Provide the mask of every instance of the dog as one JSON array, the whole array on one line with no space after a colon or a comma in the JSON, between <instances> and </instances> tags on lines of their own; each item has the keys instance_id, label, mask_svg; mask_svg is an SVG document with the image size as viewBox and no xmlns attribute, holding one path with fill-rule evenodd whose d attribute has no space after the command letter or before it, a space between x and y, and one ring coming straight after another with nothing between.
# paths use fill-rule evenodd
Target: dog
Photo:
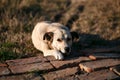
<instances>
[{"instance_id":1,"label":"dog","mask_svg":"<svg viewBox=\"0 0 120 80\"><path fill-rule=\"evenodd\" d=\"M72 42L73 42L73 38L77 38L76 37L75 35L77 34L74 32L70 32L70 30L65 26L59 23L54 23L47 21L43 21L45 22L41 22L37 23L33 30L32 34L31 38L32 36L32 41L35 48L41 51L42 51L44 56L53 56L57 59L60 60L64 59L64 54L68 54L66 55L70 54L71 50ZM77 37L78 39L78 34Z\"/></svg>"}]
</instances>

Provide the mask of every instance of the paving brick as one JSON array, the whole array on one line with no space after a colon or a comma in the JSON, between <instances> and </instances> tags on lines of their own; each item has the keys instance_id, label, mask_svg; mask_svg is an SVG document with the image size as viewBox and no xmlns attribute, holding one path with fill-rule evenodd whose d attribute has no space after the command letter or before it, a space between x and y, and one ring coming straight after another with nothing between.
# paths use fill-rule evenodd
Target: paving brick
<instances>
[{"instance_id":1,"label":"paving brick","mask_svg":"<svg viewBox=\"0 0 120 80\"><path fill-rule=\"evenodd\" d=\"M118 80L119 76L118 76L111 71L107 69L105 69L98 71L94 71L94 72L87 74L89 73L77 75L75 76L80 79L77 80L81 79L79 80L116 80L117 79Z\"/></svg>"},{"instance_id":2,"label":"paving brick","mask_svg":"<svg viewBox=\"0 0 120 80\"><path fill-rule=\"evenodd\" d=\"M73 75L79 71L79 68L77 67L73 67L71 68L64 68L66 69L59 70L45 74L42 76L46 79L44 80L53 80L59 78L68 76Z\"/></svg>"},{"instance_id":3,"label":"paving brick","mask_svg":"<svg viewBox=\"0 0 120 80\"><path fill-rule=\"evenodd\" d=\"M0 67L6 67L8 65L4 63L0 63Z\"/></svg>"},{"instance_id":4,"label":"paving brick","mask_svg":"<svg viewBox=\"0 0 120 80\"><path fill-rule=\"evenodd\" d=\"M41 76L45 77L44 78L44 80L55 80L53 79L57 78L57 76L56 72L50 72L48 73L47 73Z\"/></svg>"},{"instance_id":5,"label":"paving brick","mask_svg":"<svg viewBox=\"0 0 120 80\"><path fill-rule=\"evenodd\" d=\"M11 74L10 73L10 72L8 68L6 67L0 67L0 76L5 75Z\"/></svg>"},{"instance_id":6,"label":"paving brick","mask_svg":"<svg viewBox=\"0 0 120 80\"><path fill-rule=\"evenodd\" d=\"M116 46L118 47L105 48L94 48L88 49L90 48L86 49L80 50L80 52L90 53L94 53L97 52L95 53L100 52L119 52L120 50L120 46Z\"/></svg>"},{"instance_id":7,"label":"paving brick","mask_svg":"<svg viewBox=\"0 0 120 80\"><path fill-rule=\"evenodd\" d=\"M35 71L45 71L53 69L53 67L50 63L46 62L42 62L44 63L36 63L23 65L18 65L14 66L13 64L13 66L9 66L10 69L13 74L22 73L30 72Z\"/></svg>"},{"instance_id":8,"label":"paving brick","mask_svg":"<svg viewBox=\"0 0 120 80\"><path fill-rule=\"evenodd\" d=\"M119 65L120 63L120 59L104 59L100 60L89 62L80 63L79 65L81 69L81 70L85 70L87 72L91 72L95 70L97 70L103 68L107 68L112 66Z\"/></svg>"},{"instance_id":9,"label":"paving brick","mask_svg":"<svg viewBox=\"0 0 120 80\"><path fill-rule=\"evenodd\" d=\"M46 56L47 60L52 61L56 61L55 57L53 56Z\"/></svg>"},{"instance_id":10,"label":"paving brick","mask_svg":"<svg viewBox=\"0 0 120 80\"><path fill-rule=\"evenodd\" d=\"M120 76L120 65L116 65L118 66L110 67L110 70L114 72L115 73Z\"/></svg>"},{"instance_id":11,"label":"paving brick","mask_svg":"<svg viewBox=\"0 0 120 80\"><path fill-rule=\"evenodd\" d=\"M59 68L63 68L73 66L79 65L79 63L84 61L88 61L91 60L87 57L80 57L76 58L67 60L59 61L51 61L51 63L52 63L54 67L58 69Z\"/></svg>"},{"instance_id":12,"label":"paving brick","mask_svg":"<svg viewBox=\"0 0 120 80\"><path fill-rule=\"evenodd\" d=\"M76 78L74 74L73 76L61 77L54 79L57 80L82 80L80 79L77 77Z\"/></svg>"},{"instance_id":13,"label":"paving brick","mask_svg":"<svg viewBox=\"0 0 120 80\"><path fill-rule=\"evenodd\" d=\"M115 59L120 58L120 54L118 53L91 53L86 55L90 56L89 57L89 58L94 60L99 59L112 58L117 58Z\"/></svg>"},{"instance_id":14,"label":"paving brick","mask_svg":"<svg viewBox=\"0 0 120 80\"><path fill-rule=\"evenodd\" d=\"M0 80L43 80L43 78L41 76L37 75L34 73L30 73L28 74L23 74L15 75L3 76L0 77Z\"/></svg>"},{"instance_id":15,"label":"paving brick","mask_svg":"<svg viewBox=\"0 0 120 80\"><path fill-rule=\"evenodd\" d=\"M58 71L56 71L56 74L59 76L57 77L62 77L72 75L78 72L79 70L79 68L77 67L71 67L73 68L68 68Z\"/></svg>"},{"instance_id":16,"label":"paving brick","mask_svg":"<svg viewBox=\"0 0 120 80\"><path fill-rule=\"evenodd\" d=\"M36 63L40 62L38 63L42 62L46 62L48 60L42 56L36 56L38 57L33 57L22 59L11 60L7 60L6 63L10 66L21 65L35 63Z\"/></svg>"}]
</instances>

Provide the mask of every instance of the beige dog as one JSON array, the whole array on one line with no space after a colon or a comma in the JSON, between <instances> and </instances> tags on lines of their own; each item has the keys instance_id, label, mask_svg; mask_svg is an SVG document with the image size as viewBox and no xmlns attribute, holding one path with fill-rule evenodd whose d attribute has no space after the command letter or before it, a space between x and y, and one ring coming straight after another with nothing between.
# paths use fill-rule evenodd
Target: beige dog
<instances>
[{"instance_id":1,"label":"beige dog","mask_svg":"<svg viewBox=\"0 0 120 80\"><path fill-rule=\"evenodd\" d=\"M68 28L63 25L59 23L43 22L39 22L41 23L37 23L37 24L34 28L33 32L32 33L32 41L35 47L36 48L41 51L43 52L44 56L53 56L57 59L60 60L64 58L63 54L69 54L71 50L72 40L72 36Z\"/></svg>"}]
</instances>

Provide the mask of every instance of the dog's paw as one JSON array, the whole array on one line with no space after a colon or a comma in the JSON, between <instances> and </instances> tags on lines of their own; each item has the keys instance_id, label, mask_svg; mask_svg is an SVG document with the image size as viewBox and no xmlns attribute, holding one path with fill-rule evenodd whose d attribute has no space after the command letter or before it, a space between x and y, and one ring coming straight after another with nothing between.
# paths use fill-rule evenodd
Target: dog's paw
<instances>
[{"instance_id":1,"label":"dog's paw","mask_svg":"<svg viewBox=\"0 0 120 80\"><path fill-rule=\"evenodd\" d=\"M57 59L60 60L64 59L64 56L62 55L63 54L56 50L49 50L45 52L44 51L44 56L53 56Z\"/></svg>"},{"instance_id":2,"label":"dog's paw","mask_svg":"<svg viewBox=\"0 0 120 80\"><path fill-rule=\"evenodd\" d=\"M64 56L58 51L54 53L54 57L59 60L63 60L64 58Z\"/></svg>"}]
</instances>

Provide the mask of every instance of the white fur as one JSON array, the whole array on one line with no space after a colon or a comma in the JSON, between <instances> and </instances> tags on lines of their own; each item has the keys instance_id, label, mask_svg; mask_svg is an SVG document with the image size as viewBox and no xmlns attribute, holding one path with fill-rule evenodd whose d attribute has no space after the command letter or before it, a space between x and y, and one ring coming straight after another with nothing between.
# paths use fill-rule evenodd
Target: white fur
<instances>
[{"instance_id":1,"label":"white fur","mask_svg":"<svg viewBox=\"0 0 120 80\"><path fill-rule=\"evenodd\" d=\"M72 40L67 41L66 38L69 37L71 39L72 38L70 32L68 28L63 25L59 23L42 22L40 22L38 23L37 23L33 30L32 35L32 41L34 45L34 47L43 52L44 56L54 56L55 58L60 60L64 58L63 53L65 53L65 47L71 47L72 43ZM43 40L43 38L45 34L46 33L48 32L52 32L54 33L53 40L51 44L51 45L53 48L54 49L49 49L49 47L45 40ZM58 38L62 39L62 42L58 42L57 40Z\"/></svg>"}]
</instances>

